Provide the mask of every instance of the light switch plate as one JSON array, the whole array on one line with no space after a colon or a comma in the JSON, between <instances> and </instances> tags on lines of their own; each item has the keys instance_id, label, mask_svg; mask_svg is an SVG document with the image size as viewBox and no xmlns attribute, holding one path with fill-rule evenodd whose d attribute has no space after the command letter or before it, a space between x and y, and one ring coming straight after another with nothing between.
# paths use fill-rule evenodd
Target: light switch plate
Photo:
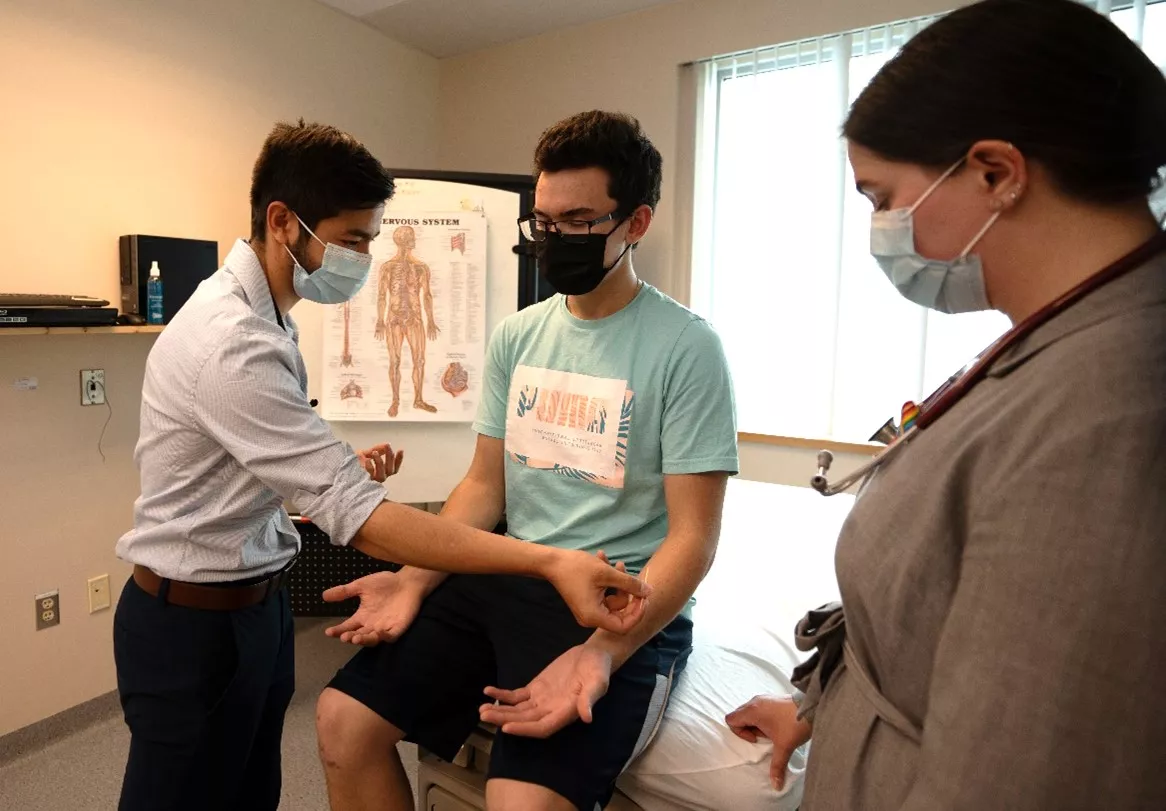
<instances>
[{"instance_id":1,"label":"light switch plate","mask_svg":"<svg viewBox=\"0 0 1166 811\"><path fill-rule=\"evenodd\" d=\"M105 379L104 370L81 370L80 374L81 388L81 405L85 406L106 404L105 392Z\"/></svg>"},{"instance_id":2,"label":"light switch plate","mask_svg":"<svg viewBox=\"0 0 1166 811\"><path fill-rule=\"evenodd\" d=\"M88 597L89 613L94 613L111 608L110 586L108 573L88 579Z\"/></svg>"}]
</instances>

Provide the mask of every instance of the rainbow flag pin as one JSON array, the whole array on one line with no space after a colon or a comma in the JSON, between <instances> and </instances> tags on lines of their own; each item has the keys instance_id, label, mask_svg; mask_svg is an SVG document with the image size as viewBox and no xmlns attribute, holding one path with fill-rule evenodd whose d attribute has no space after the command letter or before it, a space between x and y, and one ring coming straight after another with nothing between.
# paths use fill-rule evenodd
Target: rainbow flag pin
<instances>
[{"instance_id":1,"label":"rainbow flag pin","mask_svg":"<svg viewBox=\"0 0 1166 811\"><path fill-rule=\"evenodd\" d=\"M908 401L902 405L900 435L904 434L913 427L920 413L919 407L912 401Z\"/></svg>"}]
</instances>

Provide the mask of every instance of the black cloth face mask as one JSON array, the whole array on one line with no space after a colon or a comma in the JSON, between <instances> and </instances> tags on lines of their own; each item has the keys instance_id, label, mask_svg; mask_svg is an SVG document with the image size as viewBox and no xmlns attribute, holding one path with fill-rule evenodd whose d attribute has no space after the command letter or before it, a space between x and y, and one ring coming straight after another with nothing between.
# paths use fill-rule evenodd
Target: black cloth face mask
<instances>
[{"instance_id":1,"label":"black cloth face mask","mask_svg":"<svg viewBox=\"0 0 1166 811\"><path fill-rule=\"evenodd\" d=\"M618 265L631 246L627 246L611 266L605 266L604 262L607 240L627 218L618 223L610 234L590 234L585 237L571 237L569 242L559 233L552 231L546 234L545 240L536 244L536 256L540 271L549 284L559 293L569 296L585 295L594 291L613 268Z\"/></svg>"}]
</instances>

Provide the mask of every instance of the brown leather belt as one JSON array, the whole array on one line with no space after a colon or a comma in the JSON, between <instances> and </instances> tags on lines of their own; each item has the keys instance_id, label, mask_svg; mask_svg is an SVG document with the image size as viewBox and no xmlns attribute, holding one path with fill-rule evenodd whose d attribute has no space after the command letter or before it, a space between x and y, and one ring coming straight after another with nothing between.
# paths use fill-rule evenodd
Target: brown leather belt
<instances>
[{"instance_id":1,"label":"brown leather belt","mask_svg":"<svg viewBox=\"0 0 1166 811\"><path fill-rule=\"evenodd\" d=\"M287 583L288 577L295 559L283 569L260 582L241 586L210 586L172 580L167 581L149 568L139 565L134 565L133 576L135 583L151 596L158 596L165 581L168 585L165 599L168 603L180 606L205 610L226 611L242 609L260 603Z\"/></svg>"}]
</instances>

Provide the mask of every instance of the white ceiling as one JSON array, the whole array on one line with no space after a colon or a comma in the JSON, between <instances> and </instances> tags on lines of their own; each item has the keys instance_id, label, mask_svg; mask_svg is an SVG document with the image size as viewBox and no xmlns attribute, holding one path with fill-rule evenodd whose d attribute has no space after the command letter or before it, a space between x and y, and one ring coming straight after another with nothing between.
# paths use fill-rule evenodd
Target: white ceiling
<instances>
[{"instance_id":1,"label":"white ceiling","mask_svg":"<svg viewBox=\"0 0 1166 811\"><path fill-rule=\"evenodd\" d=\"M321 0L326 4L361 20L396 40L439 58L450 57L552 31L644 9L679 0L492 0Z\"/></svg>"}]
</instances>

